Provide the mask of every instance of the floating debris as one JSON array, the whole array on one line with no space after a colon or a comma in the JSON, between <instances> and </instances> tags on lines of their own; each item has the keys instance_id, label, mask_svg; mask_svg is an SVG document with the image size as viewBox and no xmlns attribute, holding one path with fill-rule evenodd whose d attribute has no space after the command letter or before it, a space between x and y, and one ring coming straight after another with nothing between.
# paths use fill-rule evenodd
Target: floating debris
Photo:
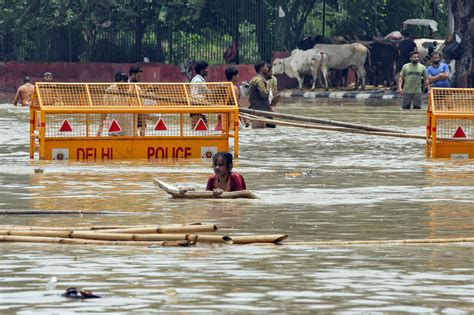
<instances>
[{"instance_id":1,"label":"floating debris","mask_svg":"<svg viewBox=\"0 0 474 315\"><path fill-rule=\"evenodd\" d=\"M102 297L95 294L91 291L90 290L86 290L80 289L79 291L75 288L73 287L71 287L67 289L66 292L61 295L63 297L65 297L75 299L85 299L96 298L100 298Z\"/></svg>"}]
</instances>

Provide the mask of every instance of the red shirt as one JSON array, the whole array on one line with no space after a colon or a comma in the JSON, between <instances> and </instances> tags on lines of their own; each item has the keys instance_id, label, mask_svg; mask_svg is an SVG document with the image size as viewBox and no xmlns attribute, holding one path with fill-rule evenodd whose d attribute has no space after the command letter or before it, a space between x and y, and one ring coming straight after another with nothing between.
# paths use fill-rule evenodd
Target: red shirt
<instances>
[{"instance_id":1,"label":"red shirt","mask_svg":"<svg viewBox=\"0 0 474 315\"><path fill-rule=\"evenodd\" d=\"M246 190L246 185L244 179L240 174L235 172L231 172L229 177L225 191L229 192L236 191ZM217 175L213 175L209 177L207 185L206 190L211 191L212 191L216 188L217 178L218 180Z\"/></svg>"}]
</instances>

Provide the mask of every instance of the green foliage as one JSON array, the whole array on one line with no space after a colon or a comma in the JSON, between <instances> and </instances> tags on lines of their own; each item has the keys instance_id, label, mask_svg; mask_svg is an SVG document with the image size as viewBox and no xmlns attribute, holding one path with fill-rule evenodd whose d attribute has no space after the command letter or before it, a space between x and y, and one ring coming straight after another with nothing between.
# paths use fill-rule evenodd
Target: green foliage
<instances>
[{"instance_id":1,"label":"green foliage","mask_svg":"<svg viewBox=\"0 0 474 315\"><path fill-rule=\"evenodd\" d=\"M302 38L323 33L323 0L102 0L0 0L0 60L89 61L132 62L142 61L145 56L152 61L179 63L188 57L207 60L211 63L224 63L223 54L233 41L238 41L240 62L253 63L257 59L269 59L273 50L293 49ZM326 20L325 25L326 35L352 35L373 37L378 32L382 35L400 29L402 21L409 18L431 18L431 0L326 0L325 12ZM445 0L439 0L439 37L444 35L447 25Z\"/></svg>"},{"instance_id":2,"label":"green foliage","mask_svg":"<svg viewBox=\"0 0 474 315\"><path fill-rule=\"evenodd\" d=\"M367 1L353 0L347 0L342 7L343 17L337 24L335 31L335 35L355 35L361 37L367 37L371 38L378 35L385 35L393 31L401 29L403 21L407 19L420 18L432 19L431 1L421 0L371 0ZM443 37L447 30L447 12L443 1L440 1L439 8L440 15L438 21L440 24L440 29L437 37ZM414 35L421 36L427 36L429 32L422 33L420 28L411 30ZM363 1L365 5L361 5Z\"/></svg>"}]
</instances>

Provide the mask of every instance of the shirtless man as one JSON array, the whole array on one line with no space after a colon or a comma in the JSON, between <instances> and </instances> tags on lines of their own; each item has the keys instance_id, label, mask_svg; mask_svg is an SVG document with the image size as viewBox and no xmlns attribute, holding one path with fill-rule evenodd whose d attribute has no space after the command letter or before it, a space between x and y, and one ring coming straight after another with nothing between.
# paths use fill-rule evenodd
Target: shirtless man
<instances>
[{"instance_id":1,"label":"shirtless man","mask_svg":"<svg viewBox=\"0 0 474 315\"><path fill-rule=\"evenodd\" d=\"M13 101L13 105L17 106L18 103L21 98L21 105L24 106L30 106L31 99L34 92L34 86L31 82L30 78L26 75L23 79L23 85L20 86L17 91L15 97Z\"/></svg>"}]
</instances>

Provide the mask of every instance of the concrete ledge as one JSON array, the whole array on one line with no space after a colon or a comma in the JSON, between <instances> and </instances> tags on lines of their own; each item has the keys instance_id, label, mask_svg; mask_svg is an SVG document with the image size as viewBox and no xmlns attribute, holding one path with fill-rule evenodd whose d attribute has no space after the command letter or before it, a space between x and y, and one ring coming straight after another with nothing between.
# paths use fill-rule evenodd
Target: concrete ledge
<instances>
[{"instance_id":1,"label":"concrete ledge","mask_svg":"<svg viewBox=\"0 0 474 315\"><path fill-rule=\"evenodd\" d=\"M361 99L396 99L400 97L399 95L393 92L386 91L382 90L376 90L372 91L326 91L288 91L284 91L280 92L282 97L293 97L316 98L324 98L342 99L346 98Z\"/></svg>"}]
</instances>

